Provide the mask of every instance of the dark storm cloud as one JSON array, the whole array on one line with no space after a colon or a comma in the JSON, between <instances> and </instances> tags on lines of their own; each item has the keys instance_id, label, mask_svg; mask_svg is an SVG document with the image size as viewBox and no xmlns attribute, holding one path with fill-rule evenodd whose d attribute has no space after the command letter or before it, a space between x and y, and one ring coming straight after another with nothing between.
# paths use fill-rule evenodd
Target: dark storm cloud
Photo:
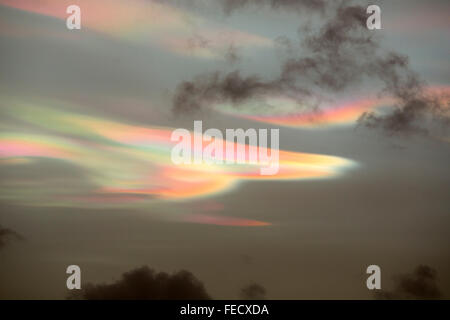
<instances>
[{"instance_id":1,"label":"dark storm cloud","mask_svg":"<svg viewBox=\"0 0 450 320\"><path fill-rule=\"evenodd\" d=\"M306 51L305 56L290 59L286 61L282 67L281 80L290 83L296 83L299 81L304 81L306 85L313 84L319 88L335 91L341 90L356 82L363 75L360 68L362 64L367 63L367 57L373 55L377 47L373 39L373 33L368 32L365 25L366 18L365 9L360 6L341 6L336 9L334 14L317 32L313 33L307 30L307 35L303 42L303 46Z\"/></svg>"},{"instance_id":2,"label":"dark storm cloud","mask_svg":"<svg viewBox=\"0 0 450 320\"><path fill-rule=\"evenodd\" d=\"M416 268L412 274L398 275L396 279L395 288L391 291L383 291L375 295L376 298L381 299L438 299L442 298L442 294L437 284L437 271L426 265L421 265Z\"/></svg>"},{"instance_id":3,"label":"dark storm cloud","mask_svg":"<svg viewBox=\"0 0 450 320\"><path fill-rule=\"evenodd\" d=\"M4 228L1 224L0 226L0 249L2 249L8 243L12 240L23 240L23 237L19 234L13 230L6 228Z\"/></svg>"},{"instance_id":4,"label":"dark storm cloud","mask_svg":"<svg viewBox=\"0 0 450 320\"><path fill-rule=\"evenodd\" d=\"M170 274L163 272L158 273L146 266L144 266L124 273L119 281L109 284L93 284L89 283L83 286L82 290L72 293L69 298L92 300L181 300L185 299L200 300L211 299L203 285L190 271L182 270L176 273Z\"/></svg>"},{"instance_id":5,"label":"dark storm cloud","mask_svg":"<svg viewBox=\"0 0 450 320\"><path fill-rule=\"evenodd\" d=\"M365 12L363 7L339 7L334 17L323 26L318 33L308 35L303 43L307 56L289 59L282 65L280 74L276 79L269 81L263 80L257 75L243 77L238 70L224 75L218 72L212 74L200 76L191 81L186 81L179 85L174 98L173 107L174 112L203 110L206 104L217 102L230 102L234 105L259 95L272 93L293 96L299 101L310 96L314 87L321 89L341 90L357 80L362 75L358 63L365 60L357 57L369 52L376 46L368 32L361 34L360 30L365 28ZM277 43L292 48L292 44L284 37L277 37ZM291 2L280 2L280 5L291 5Z\"/></svg>"},{"instance_id":6,"label":"dark storm cloud","mask_svg":"<svg viewBox=\"0 0 450 320\"><path fill-rule=\"evenodd\" d=\"M374 33L366 28L366 15L364 6L342 5L337 8L336 14L324 24L318 33L307 36L304 43L311 54L307 57L289 61L284 65L282 77L290 81L295 81L299 75L310 77L316 86L323 89L334 91L343 90L365 78L381 81L384 87L383 92L393 97L398 101L396 107L392 113L380 116L372 112L363 114L358 120L358 124L373 128L381 128L390 133L427 133L426 128L420 126L428 116L445 124L445 110L449 107L441 103L438 96L431 96L424 93L424 83L416 73L410 68L408 57L394 52L386 52L374 38Z\"/></svg>"},{"instance_id":7,"label":"dark storm cloud","mask_svg":"<svg viewBox=\"0 0 450 320\"><path fill-rule=\"evenodd\" d=\"M394 111L386 115L378 115L372 112L363 113L358 120L358 125L363 125L370 128L381 128L390 134L403 133L407 134L412 133L416 133L425 135L430 134L429 130L422 125L425 123L432 123L438 126L442 131L446 131L450 124L448 114L450 109L449 98L444 94L427 95L423 93L401 100L399 104L395 107Z\"/></svg>"},{"instance_id":8,"label":"dark storm cloud","mask_svg":"<svg viewBox=\"0 0 450 320\"><path fill-rule=\"evenodd\" d=\"M198 76L192 81L185 81L178 86L173 102L173 110L176 114L181 112L182 113L196 112L204 109L208 103L223 102L231 102L235 104L264 93L277 90L277 84L265 82L258 76L242 77L239 71L234 71L224 76L217 72L210 74Z\"/></svg>"},{"instance_id":9,"label":"dark storm cloud","mask_svg":"<svg viewBox=\"0 0 450 320\"><path fill-rule=\"evenodd\" d=\"M425 95L424 84L416 73L411 70L407 56L385 50L376 39L377 33L366 28L367 17L366 10L367 6L355 5L350 2L327 2L326 7L322 1L238 1L230 0L222 2L227 11L232 12L244 6L270 4L273 8L284 7L288 9L292 7L305 6L314 11L321 11L325 8L326 12L321 18L324 22L315 31L305 28L306 37L301 41L303 52L301 56L290 58L282 64L279 76L272 80L263 80L259 75L242 76L239 70L226 74L218 72L197 77L190 81L185 81L178 86L173 101L173 110L176 114L180 112L192 112L204 110L207 104L229 102L236 106L241 102L265 94L277 93L294 97L299 103L311 97L320 96L320 92L340 92L364 80L378 81L383 87L382 94L387 94L397 101L393 112L382 116L372 113L364 113L358 121L358 125L384 129L390 133L427 133L427 129L420 125L426 120L439 120L441 124L448 124L445 112L449 105L443 105L439 98ZM277 43L292 50L292 43L280 36Z\"/></svg>"},{"instance_id":10,"label":"dark storm cloud","mask_svg":"<svg viewBox=\"0 0 450 320\"><path fill-rule=\"evenodd\" d=\"M266 298L266 289L261 285L256 283L252 283L242 288L240 292L240 298L244 300L262 300Z\"/></svg>"}]
</instances>

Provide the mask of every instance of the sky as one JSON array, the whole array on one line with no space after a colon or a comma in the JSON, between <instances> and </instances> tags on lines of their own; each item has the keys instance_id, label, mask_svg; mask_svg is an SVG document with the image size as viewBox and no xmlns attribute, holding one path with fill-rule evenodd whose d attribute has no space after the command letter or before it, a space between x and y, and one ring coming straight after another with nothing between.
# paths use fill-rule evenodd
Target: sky
<instances>
[{"instance_id":1,"label":"sky","mask_svg":"<svg viewBox=\"0 0 450 320\"><path fill-rule=\"evenodd\" d=\"M81 267L83 286L126 282L130 269L153 285L153 271L169 273L175 281L187 281L189 271L203 286L199 295L220 299L240 299L249 285L268 299L374 299L380 297L366 288L366 268L373 264L381 266L383 297L450 298L450 197L450 121L450 4L446 1L374 1L381 9L381 30L367 30L365 25L367 2L356 1L132 0L0 0L0 299L65 299L70 292L66 287L66 267L75 264ZM171 134L177 127L193 131L194 120L202 120L205 129L280 129L280 171L272 176L261 176L259 164L217 164L175 165L171 160ZM81 8L81 30L66 29L67 6L74 4ZM410 280L434 289L419 293L402 285Z\"/></svg>"}]
</instances>

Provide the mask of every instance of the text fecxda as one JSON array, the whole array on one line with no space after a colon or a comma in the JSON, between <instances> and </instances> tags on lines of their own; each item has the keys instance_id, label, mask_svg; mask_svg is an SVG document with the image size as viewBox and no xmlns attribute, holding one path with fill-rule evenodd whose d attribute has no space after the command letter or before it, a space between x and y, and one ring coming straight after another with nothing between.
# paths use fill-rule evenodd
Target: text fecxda
<instances>
[{"instance_id":1,"label":"text fecxda","mask_svg":"<svg viewBox=\"0 0 450 320\"><path fill-rule=\"evenodd\" d=\"M255 304L253 305L225 305L225 309L224 314L239 315L250 314L254 315L263 314L269 314L268 310L266 305L264 305L260 306Z\"/></svg>"}]
</instances>

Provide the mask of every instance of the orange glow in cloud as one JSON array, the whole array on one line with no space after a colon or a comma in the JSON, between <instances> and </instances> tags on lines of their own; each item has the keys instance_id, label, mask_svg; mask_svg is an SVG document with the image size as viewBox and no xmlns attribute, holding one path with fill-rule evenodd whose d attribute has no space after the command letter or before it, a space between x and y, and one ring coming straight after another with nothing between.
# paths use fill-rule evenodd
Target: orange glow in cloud
<instances>
[{"instance_id":1,"label":"orange glow in cloud","mask_svg":"<svg viewBox=\"0 0 450 320\"><path fill-rule=\"evenodd\" d=\"M333 107L325 108L315 111L277 116L263 116L245 115L241 117L251 120L292 127L315 128L344 125L354 123L364 112L373 110L379 107L383 106L382 102L377 100L362 100L343 104Z\"/></svg>"},{"instance_id":2,"label":"orange glow in cloud","mask_svg":"<svg viewBox=\"0 0 450 320\"><path fill-rule=\"evenodd\" d=\"M294 127L314 129L326 128L332 126L340 126L352 124L366 111L371 111L388 105L394 100L390 99L365 99L348 102L343 103L311 110L306 106L304 106L305 111L295 111L301 108L294 99L283 97L267 97L266 102L271 106L266 112L266 114L259 114L254 111L247 111L245 103L238 108L228 105L220 105L214 106L214 110L233 116L254 121L289 127ZM249 106L248 110L258 110L255 106L258 102L252 102Z\"/></svg>"},{"instance_id":3,"label":"orange glow in cloud","mask_svg":"<svg viewBox=\"0 0 450 320\"><path fill-rule=\"evenodd\" d=\"M213 108L220 112L237 117L281 126L314 129L326 128L340 126L346 126L354 124L364 112L383 112L396 104L396 100L390 97L362 99L322 107L317 110L308 110L307 106L305 111L298 112L298 111L283 112L283 110L295 110L299 108L295 100L285 97L267 97L266 102L273 107L274 112L267 114L257 114L257 112L245 111L248 106L250 110L258 110L253 104L245 105L245 103L238 108L228 105L217 105ZM427 88L425 95L438 94L443 103L450 103L450 87L440 86Z\"/></svg>"},{"instance_id":4,"label":"orange glow in cloud","mask_svg":"<svg viewBox=\"0 0 450 320\"><path fill-rule=\"evenodd\" d=\"M143 209L155 201L165 201L184 200L215 195L219 193L238 189L241 182L249 180L292 180L332 178L344 173L345 169L355 165L353 161L338 157L279 150L279 173L269 176L260 176L260 163L230 164L192 164L174 165L171 159L171 150L177 142L171 141L170 137L174 129L165 127L145 127L122 123L112 120L98 118L25 103L12 103L4 110L9 116L30 124L35 131L24 131L13 129L0 133L0 165L4 166L25 164L29 166L47 159L60 160L75 167L82 172L88 190L79 190L68 183L64 188L52 185L51 179L47 182L41 180L33 182L33 176L29 180L29 192L23 180L17 190L14 178L2 183L8 187L8 194L3 194L3 199L10 197L15 201L25 200L28 205L66 206L96 208L132 208ZM197 217L199 224L214 221L218 224L257 226L266 224L249 220ZM246 154L250 149L258 147L246 146ZM36 189L37 182L41 184L41 188ZM209 143L204 140L203 149Z\"/></svg>"}]
</instances>

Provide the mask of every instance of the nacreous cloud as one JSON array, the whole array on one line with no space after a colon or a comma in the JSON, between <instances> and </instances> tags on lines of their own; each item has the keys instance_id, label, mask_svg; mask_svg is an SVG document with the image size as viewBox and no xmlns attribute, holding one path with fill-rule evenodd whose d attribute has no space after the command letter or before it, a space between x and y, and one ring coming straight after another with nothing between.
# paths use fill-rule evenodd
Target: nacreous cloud
<instances>
[{"instance_id":1,"label":"nacreous cloud","mask_svg":"<svg viewBox=\"0 0 450 320\"><path fill-rule=\"evenodd\" d=\"M174 164L171 159L171 152L176 142L171 141L171 135L174 129L166 127L145 127L64 111L62 102L59 109L13 100L5 103L3 111L12 119L28 124L27 128L21 130L19 125L0 132L0 165L4 172L9 171L8 179L2 179L2 199L22 204L35 205L85 207L91 208L102 207L111 207L147 209L149 204L158 201L171 201L210 196L237 188L240 182L248 180L293 180L326 179L337 177L356 164L353 161L339 157L279 150L279 169L276 174L267 176L260 175L261 164L256 163L232 164ZM56 161L67 166L72 166L84 180L84 188L75 183L61 184L61 179L52 179L53 170L49 170L47 174L39 169L42 162ZM234 142L235 150L246 150L253 147L246 145L239 149ZM203 148L207 148L209 142L203 137ZM20 174L14 174L16 168L21 168ZM27 177L22 176L27 172L31 172Z\"/></svg>"}]
</instances>

